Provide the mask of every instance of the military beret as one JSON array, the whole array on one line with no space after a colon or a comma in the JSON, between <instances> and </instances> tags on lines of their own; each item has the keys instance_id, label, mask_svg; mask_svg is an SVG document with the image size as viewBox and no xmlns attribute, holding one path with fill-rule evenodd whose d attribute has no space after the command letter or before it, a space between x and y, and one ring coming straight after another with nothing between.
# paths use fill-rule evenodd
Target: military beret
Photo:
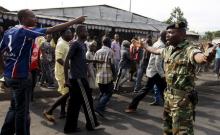
<instances>
[{"instance_id":1,"label":"military beret","mask_svg":"<svg viewBox=\"0 0 220 135\"><path fill-rule=\"evenodd\" d=\"M171 24L167 26L166 30L171 29L186 29L187 26L185 22L181 21L182 22L176 22Z\"/></svg>"}]
</instances>

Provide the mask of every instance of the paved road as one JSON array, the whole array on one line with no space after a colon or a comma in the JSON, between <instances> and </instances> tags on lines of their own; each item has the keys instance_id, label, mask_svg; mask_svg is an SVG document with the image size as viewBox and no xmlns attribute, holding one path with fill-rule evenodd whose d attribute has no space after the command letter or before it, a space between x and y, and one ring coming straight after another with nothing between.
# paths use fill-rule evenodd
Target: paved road
<instances>
[{"instance_id":1,"label":"paved road","mask_svg":"<svg viewBox=\"0 0 220 135\"><path fill-rule=\"evenodd\" d=\"M149 102L153 100L151 96L147 96L140 104L138 108L137 113L129 114L124 113L124 110L130 101L133 95L132 93L123 93L119 94L114 94L111 101L108 106L107 111L104 118L98 117L100 122L101 122L101 126L95 131L90 132L86 131L85 126L85 120L82 112L80 114L79 127L83 130L79 133L75 133L74 135L124 135L158 135L162 134L162 122L161 118L162 114L162 107L156 106L149 106ZM199 79L197 82L197 88L199 92L199 104L197 108L197 115L195 125L195 135L220 135L220 112L219 108L220 102L220 80L216 80L211 73L199 75ZM31 129L31 135L65 135L62 133L64 121L57 118L57 123L53 124L49 123L42 118L42 111L50 105L56 98L43 97L45 98L38 98L35 102L31 104L31 116L32 120ZM8 105L9 105L9 101L5 100L0 102L0 126L2 125ZM55 112L55 116L58 116L59 111L58 108Z\"/></svg>"}]
</instances>

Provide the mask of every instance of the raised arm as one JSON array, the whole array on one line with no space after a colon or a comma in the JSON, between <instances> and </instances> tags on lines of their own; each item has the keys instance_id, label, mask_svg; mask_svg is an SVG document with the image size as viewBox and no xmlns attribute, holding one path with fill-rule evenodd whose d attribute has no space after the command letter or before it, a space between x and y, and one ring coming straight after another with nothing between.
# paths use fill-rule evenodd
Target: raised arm
<instances>
[{"instance_id":1,"label":"raised arm","mask_svg":"<svg viewBox=\"0 0 220 135\"><path fill-rule=\"evenodd\" d=\"M194 55L194 59L196 63L201 64L203 64L207 62L211 62L214 58L216 53L216 49L215 48L211 48L210 52L206 53L207 52L203 53L198 53Z\"/></svg>"},{"instance_id":2,"label":"raised arm","mask_svg":"<svg viewBox=\"0 0 220 135\"><path fill-rule=\"evenodd\" d=\"M49 34L53 33L54 32L60 31L64 29L69 27L70 26L74 25L75 24L79 24L85 21L85 17L87 16L82 16L77 18L73 20L71 20L71 21L56 25L47 29L46 33Z\"/></svg>"},{"instance_id":3,"label":"raised arm","mask_svg":"<svg viewBox=\"0 0 220 135\"><path fill-rule=\"evenodd\" d=\"M159 55L162 53L163 48L158 48L147 46L144 48L149 52L154 54Z\"/></svg>"}]
</instances>

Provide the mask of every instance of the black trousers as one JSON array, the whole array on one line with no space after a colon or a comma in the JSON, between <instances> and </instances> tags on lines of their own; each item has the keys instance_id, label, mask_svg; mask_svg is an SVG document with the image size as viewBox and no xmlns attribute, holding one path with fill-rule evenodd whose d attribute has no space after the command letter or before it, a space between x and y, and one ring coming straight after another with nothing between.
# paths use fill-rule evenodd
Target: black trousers
<instances>
[{"instance_id":1,"label":"black trousers","mask_svg":"<svg viewBox=\"0 0 220 135\"><path fill-rule=\"evenodd\" d=\"M162 77L158 74L155 74L153 77L149 78L148 79L145 86L141 89L139 93L134 97L131 103L130 103L128 108L131 109L137 109L137 107L139 103L148 93L152 88L153 90L154 85L156 84L159 90L161 90L162 97L163 97L163 93L165 88L166 88L166 82L165 78L160 78Z\"/></svg>"},{"instance_id":2,"label":"black trousers","mask_svg":"<svg viewBox=\"0 0 220 135\"><path fill-rule=\"evenodd\" d=\"M64 127L64 131L69 132L67 131L71 131L77 128L78 119L81 106L83 107L84 112L86 120L86 128L89 129L94 129L98 124L96 116L94 111L92 93L92 89L89 88L89 85L87 80L85 79L71 79L70 81L71 85L69 90L69 94L70 96L68 105L67 112L66 122Z\"/></svg>"}]
</instances>

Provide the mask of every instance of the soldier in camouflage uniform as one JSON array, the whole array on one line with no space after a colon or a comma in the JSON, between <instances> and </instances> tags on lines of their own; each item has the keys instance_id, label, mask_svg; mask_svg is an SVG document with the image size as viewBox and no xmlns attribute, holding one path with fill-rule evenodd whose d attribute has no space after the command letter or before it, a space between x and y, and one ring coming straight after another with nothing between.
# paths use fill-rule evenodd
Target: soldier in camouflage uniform
<instances>
[{"instance_id":1,"label":"soldier in camouflage uniform","mask_svg":"<svg viewBox=\"0 0 220 135\"><path fill-rule=\"evenodd\" d=\"M193 122L195 106L197 103L198 99L196 91L194 90L195 84L195 63L200 64L205 63L213 57L214 51L207 56L200 51L197 47L190 44L185 40L186 34L186 24L182 22L174 24L167 27L167 33L166 37L168 45L165 49L158 49L148 46L146 49L150 52L156 54L160 54L164 59L165 69L165 73L167 84L167 89L164 93L164 101L165 99L164 108L164 112L163 116L164 124L163 122L164 130L163 128L164 135L194 135L193 128Z\"/></svg>"}]
</instances>

